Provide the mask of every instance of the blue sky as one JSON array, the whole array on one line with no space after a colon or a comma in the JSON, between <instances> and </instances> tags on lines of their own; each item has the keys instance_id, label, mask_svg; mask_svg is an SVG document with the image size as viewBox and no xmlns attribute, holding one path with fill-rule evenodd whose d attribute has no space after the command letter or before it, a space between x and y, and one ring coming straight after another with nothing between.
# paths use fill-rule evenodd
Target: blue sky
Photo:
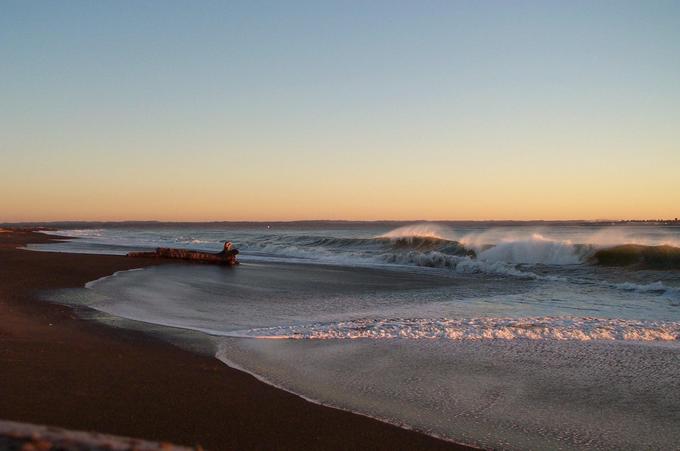
<instances>
[{"instance_id":1,"label":"blue sky","mask_svg":"<svg viewBox=\"0 0 680 451\"><path fill-rule=\"evenodd\" d=\"M23 192L0 205L0 219L200 219L409 218L432 219L643 217L650 215L676 215L671 206L680 204L680 185L675 174L680 165L680 2L457 2L199 2L0 1L0 151L6 164L0 170L0 190ZM228 194L240 186L238 200Z\"/></svg>"}]
</instances>

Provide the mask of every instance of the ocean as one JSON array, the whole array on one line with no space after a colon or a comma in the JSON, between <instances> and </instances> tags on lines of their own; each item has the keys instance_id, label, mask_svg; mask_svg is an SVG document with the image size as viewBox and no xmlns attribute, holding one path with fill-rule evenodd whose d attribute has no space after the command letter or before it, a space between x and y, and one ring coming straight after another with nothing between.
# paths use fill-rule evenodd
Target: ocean
<instances>
[{"instance_id":1,"label":"ocean","mask_svg":"<svg viewBox=\"0 0 680 451\"><path fill-rule=\"evenodd\" d=\"M293 223L119 224L89 225L49 233L75 238L64 242L29 246L32 250L118 254L167 246L218 252L228 239L240 250L241 266L228 267L172 262L166 265L122 272L88 283L85 288L48 294L50 301L86 306L108 316L167 331L168 340L180 340L174 332L180 330L201 338L203 351L264 381L319 403L355 412L458 442L499 449L680 449L680 225L654 224L445 222L427 223L318 221Z\"/></svg>"}]
</instances>

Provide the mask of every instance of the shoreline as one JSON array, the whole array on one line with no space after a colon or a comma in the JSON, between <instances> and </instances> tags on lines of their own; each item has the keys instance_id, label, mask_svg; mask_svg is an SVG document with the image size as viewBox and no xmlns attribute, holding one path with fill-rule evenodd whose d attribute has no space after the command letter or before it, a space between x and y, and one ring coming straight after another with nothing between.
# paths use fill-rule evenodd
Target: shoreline
<instances>
[{"instance_id":1,"label":"shoreline","mask_svg":"<svg viewBox=\"0 0 680 451\"><path fill-rule=\"evenodd\" d=\"M130 259L120 256L35 252L16 249L27 244L59 241L59 237L27 231L10 231L0 234L0 313L3 319L0 329L0 360L7 364L0 366L0 419L35 423L164 441L191 446L200 445L210 449L298 449L302 447L328 449L368 448L375 449L474 449L342 410L309 402L299 396L259 381L254 376L230 367L215 358L196 354L139 331L115 328L78 317L72 308L39 300L39 292L52 289L82 287L86 283L119 271L159 264L158 260Z\"/></svg>"}]
</instances>

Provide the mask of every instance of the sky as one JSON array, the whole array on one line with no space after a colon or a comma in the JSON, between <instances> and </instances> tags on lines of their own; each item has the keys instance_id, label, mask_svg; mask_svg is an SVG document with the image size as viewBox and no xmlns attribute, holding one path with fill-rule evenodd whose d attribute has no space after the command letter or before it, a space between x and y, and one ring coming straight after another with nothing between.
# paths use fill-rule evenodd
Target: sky
<instances>
[{"instance_id":1,"label":"sky","mask_svg":"<svg viewBox=\"0 0 680 451\"><path fill-rule=\"evenodd\" d=\"M680 216L680 1L274 1L50 1L0 0L0 222L72 220L219 220L376 219L426 220L667 218Z\"/></svg>"}]
</instances>

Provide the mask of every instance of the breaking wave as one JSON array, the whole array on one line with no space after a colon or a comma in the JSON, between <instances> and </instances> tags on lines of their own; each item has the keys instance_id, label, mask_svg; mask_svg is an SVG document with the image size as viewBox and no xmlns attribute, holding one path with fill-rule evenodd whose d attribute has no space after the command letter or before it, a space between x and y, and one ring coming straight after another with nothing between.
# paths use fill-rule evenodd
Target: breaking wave
<instances>
[{"instance_id":1,"label":"breaking wave","mask_svg":"<svg viewBox=\"0 0 680 451\"><path fill-rule=\"evenodd\" d=\"M125 247L125 253L131 250L161 247L178 247L209 251L219 250L226 235L233 240L244 258L251 256L261 258L288 259L344 265L400 265L450 269L461 272L477 272L535 278L525 265L574 265L595 264L605 266L624 266L633 269L680 269L680 242L677 231L612 227L593 229L574 227L570 228L548 227L486 227L461 229L434 223L418 223L399 227L375 236L331 236L320 230L299 233L281 230L276 233L262 233L260 229L239 234L226 231L176 230L163 230L152 233L134 233L124 230L102 229L84 229L65 231L68 235L80 238L79 243L89 240L98 245L115 245ZM107 246L103 251L111 251Z\"/></svg>"},{"instance_id":2,"label":"breaking wave","mask_svg":"<svg viewBox=\"0 0 680 451\"><path fill-rule=\"evenodd\" d=\"M497 339L510 340L519 339L542 340L546 339L587 341L593 340L640 341L680 341L680 323L616 319L544 317L534 318L486 318L456 319L442 318L438 319L418 318L366 319L329 323L319 323L308 325L261 328L240 332L238 336L267 339L312 339L316 340L331 339L424 339L479 340Z\"/></svg>"},{"instance_id":3,"label":"breaking wave","mask_svg":"<svg viewBox=\"0 0 680 451\"><path fill-rule=\"evenodd\" d=\"M429 267L450 268L468 272L485 272L484 267L491 268L491 272L497 272L498 268L504 264L512 265L523 264L580 264L591 250L586 246L575 246L570 243L551 240L536 233L526 239L479 245L456 240L437 228L409 226L400 228L373 238L334 238L310 236L272 237L259 237L243 242L244 250L303 258L336 258L340 260L365 259L378 263L401 264ZM499 272L506 272L510 267L504 268Z\"/></svg>"},{"instance_id":4,"label":"breaking wave","mask_svg":"<svg viewBox=\"0 0 680 451\"><path fill-rule=\"evenodd\" d=\"M378 238L396 239L411 238L417 237L453 241L457 239L454 233L449 229L437 224L427 223L420 223L400 227L378 236Z\"/></svg>"},{"instance_id":5,"label":"breaking wave","mask_svg":"<svg viewBox=\"0 0 680 451\"><path fill-rule=\"evenodd\" d=\"M591 260L596 263L605 266L620 266L635 267L643 269L680 269L680 248L667 245L651 246L632 244L627 244L599 250L594 253Z\"/></svg>"},{"instance_id":6,"label":"breaking wave","mask_svg":"<svg viewBox=\"0 0 680 451\"><path fill-rule=\"evenodd\" d=\"M673 245L680 245L675 238L661 237L655 239L622 233L618 230L602 230L590 235L579 237L579 241L555 238L533 231L522 232L492 229L477 233L469 233L458 236L452 231L435 224L418 224L399 228L379 236L379 238L444 240L465 249L467 255L483 262L491 263L563 265L594 263L610 266L633 266L643 269L680 269L680 248ZM426 262L422 266L437 266L456 267L458 262L436 255L410 256L405 260L414 263Z\"/></svg>"},{"instance_id":7,"label":"breaking wave","mask_svg":"<svg viewBox=\"0 0 680 451\"><path fill-rule=\"evenodd\" d=\"M560 241L548 239L539 234L533 234L527 239L522 239L514 241L508 241L499 243L479 252L478 258L487 261L502 261L521 264L551 264L555 265L580 264L592 251L592 247L585 245L575 245L569 241Z\"/></svg>"}]
</instances>

